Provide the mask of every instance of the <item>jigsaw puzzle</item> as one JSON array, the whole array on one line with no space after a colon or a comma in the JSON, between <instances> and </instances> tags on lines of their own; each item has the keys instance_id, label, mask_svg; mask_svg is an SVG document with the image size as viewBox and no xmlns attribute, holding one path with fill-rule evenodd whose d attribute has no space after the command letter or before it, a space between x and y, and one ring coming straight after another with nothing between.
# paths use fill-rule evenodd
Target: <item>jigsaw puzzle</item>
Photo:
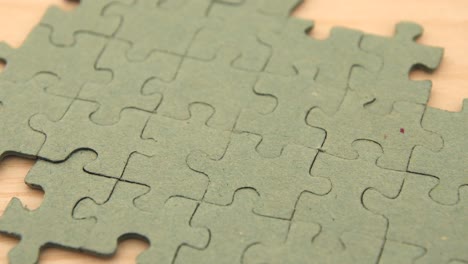
<instances>
[{"instance_id":1,"label":"jigsaw puzzle","mask_svg":"<svg viewBox=\"0 0 468 264\"><path fill-rule=\"evenodd\" d=\"M29 210L16 198L12 199L0 221L0 232L20 238L20 243L8 254L12 264L37 263L42 248L58 247L106 257L115 255L119 241L134 237L147 242L150 247L137 258L138 263L312 264L317 263L468 263L468 200L468 133L468 99L460 114L427 107L432 82L410 80L409 73L418 66L430 71L439 67L444 49L416 43L423 31L421 25L405 22L397 24L395 36L383 37L341 27L333 28L328 39L319 40L309 36L315 23L290 17L290 12L303 1L297 0L81 0L78 8L69 12L52 7L22 46L16 49L0 43L0 57L7 64L0 76L1 159L12 154L39 159L26 177L26 184L45 191L45 199L37 210Z\"/></svg>"}]
</instances>

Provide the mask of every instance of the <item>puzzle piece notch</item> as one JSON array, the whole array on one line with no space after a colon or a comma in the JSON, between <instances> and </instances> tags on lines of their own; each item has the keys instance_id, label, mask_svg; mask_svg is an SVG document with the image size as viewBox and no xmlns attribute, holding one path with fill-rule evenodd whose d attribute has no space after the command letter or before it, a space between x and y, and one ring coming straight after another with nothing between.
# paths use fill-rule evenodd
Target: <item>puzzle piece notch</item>
<instances>
[{"instance_id":1,"label":"puzzle piece notch","mask_svg":"<svg viewBox=\"0 0 468 264\"><path fill-rule=\"evenodd\" d=\"M279 76L268 74L262 74L254 89L255 94L263 98L270 96L276 98L277 106L274 110L266 114L260 113L253 109L246 109L242 111L236 124L236 130L257 134L262 136L262 140L257 149L259 153L266 157L278 157L287 145L301 145L310 148L319 149L322 145L325 138L325 132L321 129L315 128L310 126L305 122L308 111L314 107L326 108L331 99L335 99L340 102L342 98L327 98L332 96L327 93L324 87L315 82L315 78L319 72L316 67L308 65L301 65L296 67L298 71L298 75L288 76ZM293 106L290 102L294 102Z\"/></svg>"},{"instance_id":2,"label":"puzzle piece notch","mask_svg":"<svg viewBox=\"0 0 468 264\"><path fill-rule=\"evenodd\" d=\"M30 120L30 124L33 129L43 132L46 136L46 141L37 155L53 161L60 161L64 160L73 152L80 149L88 149L96 152L98 156L97 160L85 166L86 170L93 173L114 177L120 177L131 153L137 152L148 155L153 154L156 143L152 140L143 140L141 135L146 124L149 118L149 114L144 112L133 109L126 109L122 111L120 120L117 124L106 126L96 125L88 117L99 108L96 104L88 102L75 100L63 118L57 121L52 121L43 115L39 115L33 116Z\"/></svg>"},{"instance_id":3,"label":"puzzle piece notch","mask_svg":"<svg viewBox=\"0 0 468 264\"><path fill-rule=\"evenodd\" d=\"M7 81L0 80L0 100L1 104L0 121L1 125L0 132L2 138L0 145L0 158L11 154L32 157L36 156L42 145L45 139L44 135L32 129L29 125L29 121L30 117L36 114L43 114L53 120L58 120L63 116L71 103L70 99L64 98L45 93L46 86L41 83L53 83L58 81L54 76L47 74L41 74L28 81L15 83Z\"/></svg>"},{"instance_id":4,"label":"puzzle piece notch","mask_svg":"<svg viewBox=\"0 0 468 264\"><path fill-rule=\"evenodd\" d=\"M427 80L425 81L416 81L408 79L411 71L418 67L433 71L439 66L443 55L443 49L437 47L425 46L415 42L422 34L422 28L419 24L403 22L396 25L396 33L392 38L370 35L365 35L361 43L361 48L365 51L380 56L384 62L382 69L377 73L370 73L361 68L354 69L350 79L350 87L361 93L366 93L371 94L376 97L376 102L370 106L371 110L380 114L387 114L391 112L393 104L398 101L406 101L417 103L426 104L429 98L432 82Z\"/></svg>"},{"instance_id":5,"label":"puzzle piece notch","mask_svg":"<svg viewBox=\"0 0 468 264\"><path fill-rule=\"evenodd\" d=\"M34 188L39 188L45 190L45 197L40 207L35 210L30 210L23 206L18 198L13 198L0 220L0 231L9 234L20 237L20 243L9 253L10 263L36 263L41 249L46 246L56 246L79 250L83 245L87 237L87 232L91 230L95 223L92 219L82 220L73 219L71 215L76 202L84 196L93 196L96 201L103 202L111 192L115 182L114 179L107 178L89 174L83 171L82 167L96 159L96 155L90 151L76 153L63 163L51 163L40 160L35 164L25 179L26 183Z\"/></svg>"},{"instance_id":6,"label":"puzzle piece notch","mask_svg":"<svg viewBox=\"0 0 468 264\"><path fill-rule=\"evenodd\" d=\"M261 31L266 31L270 32L279 31L283 28L287 21L289 13L285 12L292 6L297 3L297 0L289 1L257 1L214 1L210 7L208 15L210 18L206 27L198 32L189 50L189 56L205 60L211 60L215 58L218 51L223 48L233 48L238 50L243 55L232 65L238 68L256 71L263 71L271 55L271 48L260 41L257 36ZM261 12L262 6L271 8L267 13Z\"/></svg>"},{"instance_id":7,"label":"puzzle piece notch","mask_svg":"<svg viewBox=\"0 0 468 264\"><path fill-rule=\"evenodd\" d=\"M129 235L143 237L149 241L150 248L138 256L137 263L172 263L180 246L185 245L200 249L206 248L209 240L209 232L202 228L193 228L190 224L190 220L197 207L197 202L182 198L172 198L164 204L160 204L150 212L139 210L134 204L135 199L147 193L149 187L141 185L123 182L118 182L109 200L101 204L94 202L92 197L82 200L77 204L73 217L83 219L92 217L97 219L97 224L89 233L89 237L84 246L86 250L99 254L109 256L115 253L119 239Z\"/></svg>"},{"instance_id":8,"label":"puzzle piece notch","mask_svg":"<svg viewBox=\"0 0 468 264\"><path fill-rule=\"evenodd\" d=\"M363 36L362 32L349 29L336 27L331 30L329 38L324 40L318 40L311 37L306 34L314 29L314 22L291 18L282 31L278 33L266 32L259 33L259 39L272 47L273 51L272 55L266 68L266 71L274 74L287 75L292 75L297 74L293 66L303 62L313 63L320 69L320 73L317 77L317 82L329 88L331 93L344 97L348 86L348 81L351 73L351 69L356 66L361 66L372 72L376 72L380 70L382 66L382 61L379 57L363 51L359 46ZM340 105L339 104L331 106L336 112Z\"/></svg>"},{"instance_id":9,"label":"puzzle piece notch","mask_svg":"<svg viewBox=\"0 0 468 264\"><path fill-rule=\"evenodd\" d=\"M407 166L410 158L412 149L416 146L423 146L435 151L440 150L443 145L442 138L438 135L422 128L420 121L426 106L405 102L399 102L395 103L394 108L391 114L383 116L373 113L363 106L374 103L374 98L361 97L356 91L349 90L340 108L339 112L332 116L326 114L318 108L312 109L307 118L308 125L325 129L328 133L324 144L322 150L329 154L343 158L352 159L357 157L357 153L351 148L351 143L357 139L364 139L374 141L381 145L384 151L384 155L378 160L378 165L384 168L396 170L406 171Z\"/></svg>"},{"instance_id":10,"label":"puzzle piece notch","mask_svg":"<svg viewBox=\"0 0 468 264\"><path fill-rule=\"evenodd\" d=\"M210 181L204 201L224 205L229 204L234 194L238 189L249 188L255 189L260 194L260 201L254 210L258 214L286 219L290 219L294 209L294 205L301 193L306 192L323 195L329 192L331 188L329 180L317 177L312 177L309 173L314 159L317 154L316 150L294 145L287 146L280 157L267 159L259 155L254 149L261 139L257 136L247 133L233 134L226 152L222 157L216 160L211 159L207 154L197 151L190 154L187 159L187 164L194 170L206 174ZM270 185L264 184L267 182L273 183Z\"/></svg>"},{"instance_id":11,"label":"puzzle piece notch","mask_svg":"<svg viewBox=\"0 0 468 264\"><path fill-rule=\"evenodd\" d=\"M0 46L0 58L6 62L6 68L0 75L1 80L16 82L24 82L29 80L39 74L45 73L56 76L60 81L47 88L48 93L64 96L71 98L75 98L83 84L90 81L103 82L107 81L111 76L95 70L95 63L96 59L101 52L106 42L105 38L95 36L83 33L76 34L76 43L72 46L57 46L50 43L50 35L53 29L43 25L39 25L30 34L22 46L17 49L13 49L4 43Z\"/></svg>"},{"instance_id":12,"label":"puzzle piece notch","mask_svg":"<svg viewBox=\"0 0 468 264\"><path fill-rule=\"evenodd\" d=\"M412 81L412 80L381 77L384 74L376 74L368 71L361 67L354 67L352 70L349 85L350 88L363 96L375 97L374 102L365 106L370 112L384 116L392 113L394 104L401 102L405 102L421 104L427 104L431 92L432 84L430 81Z\"/></svg>"},{"instance_id":13,"label":"puzzle piece notch","mask_svg":"<svg viewBox=\"0 0 468 264\"><path fill-rule=\"evenodd\" d=\"M383 218L374 215L366 211L361 204L361 197L363 192L370 187L378 190L387 195L396 195L399 191L407 172L404 172L383 169L377 165L379 160L384 154L381 146L377 143L365 140L359 140L352 143L353 148L359 154L357 159L349 160L322 153L319 154L310 173L315 177L321 177L330 180L333 187L330 193L324 196L315 196L309 195L305 196L302 210L309 210L311 220L321 225L325 241L331 238L338 242L341 235L347 232L354 232L361 233L368 237L376 237L381 238L385 235L386 223ZM321 240L320 236L317 240Z\"/></svg>"},{"instance_id":14,"label":"puzzle piece notch","mask_svg":"<svg viewBox=\"0 0 468 264\"><path fill-rule=\"evenodd\" d=\"M206 203L202 203L195 213L191 223L194 226L206 228L210 230L211 237L207 248L203 250L196 250L185 247L182 248L177 257L176 263L241 263L244 252L249 245L264 241L282 241L286 236L289 224L287 220L266 217L255 214L253 210L257 205L259 198L258 194L252 189L243 189L236 192L229 204L223 206Z\"/></svg>"},{"instance_id":15,"label":"puzzle piece notch","mask_svg":"<svg viewBox=\"0 0 468 264\"><path fill-rule=\"evenodd\" d=\"M157 112L162 115L181 120L189 118L189 105L196 103L203 103L212 106L215 110L215 112L208 122L208 126L223 130L232 130L241 110L251 105L264 103L263 100L258 101L253 95L253 89L258 77L257 73L236 69L231 66L240 55L237 51L230 49L224 49L217 55L216 60L208 62L187 58L184 60L177 77L173 82L165 83L155 79L147 83L143 91L144 94L162 93L164 98ZM203 87L200 89L193 89L193 87Z\"/></svg>"},{"instance_id":16,"label":"puzzle piece notch","mask_svg":"<svg viewBox=\"0 0 468 264\"><path fill-rule=\"evenodd\" d=\"M264 244L258 243L251 246L246 251L243 263L248 264L258 264L262 263L275 264L291 263L302 264L310 263L311 258L310 257L312 248L312 244L315 238L320 232L320 225L314 223L308 222L292 221L289 229L286 240L276 244ZM325 263L322 258L323 263Z\"/></svg>"},{"instance_id":17,"label":"puzzle piece notch","mask_svg":"<svg viewBox=\"0 0 468 264\"><path fill-rule=\"evenodd\" d=\"M322 153L319 154L314 163L311 173L315 177L322 177L330 180L333 187L329 194L320 196L305 194L300 197L295 210L287 240L279 244L273 245L266 244L255 246L247 253L249 260L245 263L309 263L313 259L319 259L321 263L375 263L378 259L383 242L388 222L382 217L369 212L361 205L361 196L366 189L371 188L378 189L389 195L397 195L407 173L382 169L376 165L377 159L383 155L382 149L377 143L362 140L353 142L353 146L359 154L358 160L346 160Z\"/></svg>"},{"instance_id":18,"label":"puzzle piece notch","mask_svg":"<svg viewBox=\"0 0 468 264\"><path fill-rule=\"evenodd\" d=\"M417 259L415 263L447 263L451 260L458 259L468 261L468 254L466 250L466 237L468 237L466 226L466 219L468 219L466 204L462 202L452 206L442 205L434 202L428 195L429 191L437 185L437 180L434 178L413 174L407 177L400 193L396 196L392 197L388 197L375 190L370 189L363 194L363 202L366 208L371 211L382 215L389 220L389 229L387 235L387 239L393 241L398 241L414 245L418 245L425 248L427 254ZM467 197L468 192L465 192L462 200Z\"/></svg>"},{"instance_id":19,"label":"puzzle piece notch","mask_svg":"<svg viewBox=\"0 0 468 264\"><path fill-rule=\"evenodd\" d=\"M258 40L257 35L257 28L253 27L257 24L263 24L259 22L251 22L259 19L255 17L253 18L244 18L243 23L247 24L252 23L251 27L243 27L238 25L239 21L232 21L227 18L216 18L210 19L206 26L195 34L194 39L188 51L188 56L192 58L207 61L214 60L217 54L220 50L228 48L238 50L241 55L233 64L233 67L240 69L252 71L262 71L265 67L271 54L271 48Z\"/></svg>"},{"instance_id":20,"label":"puzzle piece notch","mask_svg":"<svg viewBox=\"0 0 468 264\"><path fill-rule=\"evenodd\" d=\"M412 264L417 263L419 258L423 257L426 253L426 249L421 246L404 243L398 241L386 240L385 243L383 252L381 257L379 263L386 264L398 263L405 264Z\"/></svg>"},{"instance_id":21,"label":"puzzle piece notch","mask_svg":"<svg viewBox=\"0 0 468 264\"><path fill-rule=\"evenodd\" d=\"M320 233L320 225L310 222L292 221L287 240L282 243L270 244L255 244L246 250L244 261L245 264L281 264L285 263L304 264L310 264L312 260L320 260L319 263L374 263L378 259L379 249L379 245L382 239L378 239L373 237L368 237L358 233L345 233L339 238L341 245L337 248L332 248L324 249L323 244L316 245L316 240ZM370 246L377 250L370 252Z\"/></svg>"},{"instance_id":22,"label":"puzzle piece notch","mask_svg":"<svg viewBox=\"0 0 468 264\"><path fill-rule=\"evenodd\" d=\"M394 66L398 65L399 67L385 73L392 77L401 79L408 78L409 72L417 66L425 68L430 71L437 69L443 56L443 48L421 45L415 41L423 35L423 29L419 24L408 22L401 22L396 25L395 35L391 38L369 35L365 35L361 43L361 48L369 52L378 54L380 56L384 57L385 62L384 66L388 66L388 63Z\"/></svg>"},{"instance_id":23,"label":"puzzle piece notch","mask_svg":"<svg viewBox=\"0 0 468 264\"><path fill-rule=\"evenodd\" d=\"M132 49L127 54L128 58L133 59L145 59L152 51L158 51L181 55L185 55L196 33L205 26L207 20L205 16L211 0L190 0L178 8L164 8L158 5L149 6L147 1L139 1L130 6L123 5L118 3L110 5L104 12L105 15L117 15L122 17L124 21L115 35L117 38L129 41L133 43ZM166 26L147 26L145 25L166 25ZM169 31L167 25L172 25ZM186 22L190 19L190 23Z\"/></svg>"},{"instance_id":24,"label":"puzzle piece notch","mask_svg":"<svg viewBox=\"0 0 468 264\"><path fill-rule=\"evenodd\" d=\"M101 35L108 37L112 36L118 29L122 22L120 17L104 17L102 14L106 7L114 3L118 3L130 5L134 0L101 0L97 1L93 0L80 0L78 6L72 11L66 11L56 6L53 6L48 9L41 21L41 25L46 25L54 29L50 38L53 43L60 45L71 45L75 44L75 35L79 33L87 33Z\"/></svg>"},{"instance_id":25,"label":"puzzle piece notch","mask_svg":"<svg viewBox=\"0 0 468 264\"><path fill-rule=\"evenodd\" d=\"M438 203L447 204L456 204L459 200L459 189L463 186L468 185L468 154L465 152L468 147L468 141L465 136L468 130L468 99L465 99L462 112L454 113L429 107L427 108L422 121L422 126L426 129L442 136L444 142L443 147L440 151L435 152L423 147L418 146L413 150L408 168L409 171L433 176L439 178L439 183L435 188L430 191L430 197Z\"/></svg>"},{"instance_id":26,"label":"puzzle piece notch","mask_svg":"<svg viewBox=\"0 0 468 264\"><path fill-rule=\"evenodd\" d=\"M153 139L158 143L153 156L149 157L138 154L132 155L127 164L122 179L146 184L152 188L147 194L135 200L135 206L143 210L152 211L156 205L162 204L172 196L180 196L198 200L202 199L208 185L208 180L206 176L190 169L186 163L187 156L193 151L201 150L213 157L221 156L227 147L231 133L227 131L220 131L206 126L206 122L214 114L214 109L206 105L196 104L190 106L191 119L185 120L177 120L153 114L144 131L143 137Z\"/></svg>"},{"instance_id":27,"label":"puzzle piece notch","mask_svg":"<svg viewBox=\"0 0 468 264\"><path fill-rule=\"evenodd\" d=\"M106 46L103 52L97 60L97 71L111 72L113 77L110 82L104 83L88 83L84 85L79 94L79 98L96 102L100 105L99 109L90 116L91 120L96 123L102 125L110 125L119 122L119 116L125 108L133 108L149 112L154 112L162 99L160 94L143 95L142 90L145 83L153 79L157 79L167 82L174 79L182 59L180 57L165 53L157 52L152 53L149 57L142 61L131 61L126 58L126 52L131 49L131 44L127 42L116 40L111 40Z\"/></svg>"}]
</instances>

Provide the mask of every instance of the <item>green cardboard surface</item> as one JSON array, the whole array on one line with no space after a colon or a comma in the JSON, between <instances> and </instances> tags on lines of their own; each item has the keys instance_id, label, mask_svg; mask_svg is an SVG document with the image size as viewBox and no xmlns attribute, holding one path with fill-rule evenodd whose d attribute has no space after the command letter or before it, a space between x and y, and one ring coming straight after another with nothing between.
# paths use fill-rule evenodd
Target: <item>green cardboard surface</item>
<instances>
[{"instance_id":1,"label":"green cardboard surface","mask_svg":"<svg viewBox=\"0 0 468 264\"><path fill-rule=\"evenodd\" d=\"M413 174L407 177L401 191L397 196L389 197L384 196L376 191L371 189L364 193L363 200L365 207L374 212L382 214L387 220L389 224L387 239L391 241L395 241L410 245L416 245L425 249L425 254L413 262L415 263L448 263L453 260L466 260L468 256L466 249L466 237L468 236L466 226L467 213L466 200L466 188L461 198L462 202L453 206L442 205L435 202L428 195L429 191L437 185L437 180Z\"/></svg>"},{"instance_id":2,"label":"green cardboard surface","mask_svg":"<svg viewBox=\"0 0 468 264\"><path fill-rule=\"evenodd\" d=\"M108 125L119 122L121 111L127 108L134 108L149 112L155 111L161 100L161 94L156 94L146 95L142 94L142 90L145 84L154 79L165 81L169 81L174 79L181 61L180 57L164 53L157 52L153 53L146 59L142 61L128 61L126 58L126 52L131 48L129 43L121 41L111 41L107 45L103 53L100 55L96 64L96 68L104 72L110 72L113 77L109 83L86 83L82 88L79 94L80 99L93 101L99 103L99 109L91 115L91 120L97 124Z\"/></svg>"},{"instance_id":3,"label":"green cardboard surface","mask_svg":"<svg viewBox=\"0 0 468 264\"><path fill-rule=\"evenodd\" d=\"M129 109L121 113L121 118L118 124L107 126L96 125L88 118L92 113L97 110L97 105L92 103L81 101L75 101L60 121L52 121L43 115L37 115L31 118L30 125L38 131L40 131L46 135L46 140L38 155L49 159L53 161L63 161L73 152L80 149L89 149L94 151L99 155L95 162L91 163L85 167L88 171L108 176L119 177L122 173L130 154L138 150L142 153L151 154L154 150L155 142L151 140L142 140L141 135L142 131L150 115L145 112ZM121 128L116 130L117 126Z\"/></svg>"},{"instance_id":4,"label":"green cardboard surface","mask_svg":"<svg viewBox=\"0 0 468 264\"><path fill-rule=\"evenodd\" d=\"M58 46L50 43L51 28L47 26L38 25L31 33L23 45L17 49L13 49L4 43L0 44L0 57L6 62L7 66L1 75L1 79L14 82L24 82L32 79L35 75L42 74L48 74L60 80L52 86L47 88L47 92L54 94L71 97L75 97L84 83L91 81L105 81L112 77L108 74L95 71L95 64L96 58L102 51L106 42L105 38L83 33L79 33L75 35L76 41L73 46Z\"/></svg>"},{"instance_id":5,"label":"green cardboard surface","mask_svg":"<svg viewBox=\"0 0 468 264\"><path fill-rule=\"evenodd\" d=\"M37 210L30 210L24 207L19 199L12 199L0 221L0 231L22 238L20 242L9 254L10 263L37 263L40 250L49 246L69 247L77 249L84 247L87 237L86 233L91 231L95 223L94 219L77 220L72 217L72 212L77 202L84 197L91 196L98 202L104 202L112 190L116 180L89 174L82 169L86 164L95 160L96 155L88 151L76 153L65 162L56 164L43 161L38 161L28 174L26 178L26 183L35 188L39 188L45 191L45 199Z\"/></svg>"},{"instance_id":6,"label":"green cardboard surface","mask_svg":"<svg viewBox=\"0 0 468 264\"><path fill-rule=\"evenodd\" d=\"M384 62L383 66L378 74L370 74L362 68L358 68L354 69L350 79L350 87L362 93L373 95L376 99L376 103L371 105L371 109L377 113L386 114L390 113L395 102L400 101L405 101L424 104L427 103L432 85L432 81L414 81L409 79L409 73L416 68L423 68L430 71L435 70L440 64L443 54L443 49L436 47L427 47L415 42L422 34L423 30L421 26L414 23L402 22L396 25L395 36L389 38L371 35L365 35L361 43L361 48L369 53L376 54L382 58Z\"/></svg>"},{"instance_id":7,"label":"green cardboard surface","mask_svg":"<svg viewBox=\"0 0 468 264\"><path fill-rule=\"evenodd\" d=\"M31 116L38 114L43 114L53 120L58 120L64 115L71 103L70 99L52 95L45 92L46 86L41 84L46 80L52 84L54 80L50 75L44 74L26 82L16 83L0 80L0 100L1 104L0 121L1 125L0 130L2 137L0 137L0 156L3 157L12 154L33 157L37 155L46 137L29 128L29 123Z\"/></svg>"},{"instance_id":8,"label":"green cardboard surface","mask_svg":"<svg viewBox=\"0 0 468 264\"><path fill-rule=\"evenodd\" d=\"M0 220L0 232L19 237L22 241L9 255L12 264L36 263L42 248L57 247L90 253L104 258L114 255L120 240L135 238L148 242L149 248L137 257L137 263L231 264L394 263L468 263L467 202L467 106L459 113L450 113L426 106L431 86L430 81L412 81L407 74L417 66L432 71L440 65L443 49L417 44L423 27L409 22L397 23L395 36L383 37L341 27L332 29L327 39L319 40L311 36L314 22L288 17L301 0L83 0L75 10L67 12L52 7L18 50L0 43L0 58L6 62L6 68L0 75L0 156L21 155L39 159L26 178L26 184L45 190L45 199L37 210L25 209L18 199L13 199Z\"/></svg>"},{"instance_id":9,"label":"green cardboard surface","mask_svg":"<svg viewBox=\"0 0 468 264\"><path fill-rule=\"evenodd\" d=\"M97 1L93 0L80 0L78 7L74 10L70 12L65 11L55 6L50 7L42 19L41 24L53 28L53 32L51 36L51 42L63 45L72 45L75 41L75 34L82 32L87 32L98 35L109 36L113 35L117 30L122 22L120 17L106 17L102 16L103 11L110 5L117 2L124 4L131 4L133 0L101 0Z\"/></svg>"},{"instance_id":10,"label":"green cardboard surface","mask_svg":"<svg viewBox=\"0 0 468 264\"><path fill-rule=\"evenodd\" d=\"M339 112L331 116L327 115L317 107L308 114L307 121L309 125L322 128L327 131L327 138L322 149L327 153L345 158L352 158L357 156L356 152L352 149L351 144L355 139L363 139L375 141L383 147L384 155L376 162L381 166L389 169L400 170L406 170L412 149L416 146L425 146L434 151L439 150L443 145L443 141L440 135L433 133L422 128L420 121L426 108L422 105L406 102L399 102L394 104L392 113L384 117L369 110L366 106L373 104L375 102L375 98L360 97L355 91L349 90Z\"/></svg>"},{"instance_id":11,"label":"green cardboard surface","mask_svg":"<svg viewBox=\"0 0 468 264\"><path fill-rule=\"evenodd\" d=\"M468 155L466 150L468 147L467 133L468 129L468 100L465 99L463 110L459 113L453 113L429 107L426 112L422 121L422 124L425 129L432 131L441 135L443 139L443 148L438 152L432 152L428 149L418 146L413 150L408 169L410 171L434 176L439 179L439 184L430 192L430 196L436 201L445 204L454 204L459 202L459 189L468 184Z\"/></svg>"},{"instance_id":12,"label":"green cardboard surface","mask_svg":"<svg viewBox=\"0 0 468 264\"><path fill-rule=\"evenodd\" d=\"M316 150L311 149L300 146L291 145L285 148L281 156L277 158L266 159L262 157L255 151L255 147L259 142L259 138L255 135L244 133L239 135L234 134L226 152L219 160L210 159L206 154L199 151L191 153L187 159L187 165L196 171L202 172L208 176L211 181L204 199L205 201L220 204L227 204L231 201L233 193L238 189L249 188L255 189L260 194L260 201L254 209L258 214L284 218L290 218L299 195L303 192L308 192L323 195L330 191L330 184L327 179L312 177L309 172L312 162L317 154ZM264 185L264 181L272 181L276 184Z\"/></svg>"},{"instance_id":13,"label":"green cardboard surface","mask_svg":"<svg viewBox=\"0 0 468 264\"><path fill-rule=\"evenodd\" d=\"M150 248L138 257L138 263L171 263L180 245L189 245L203 249L209 241L209 232L202 228L193 228L188 224L197 205L196 201L180 198L174 198L168 201L159 208L150 212L143 211L134 206L133 200L147 191L148 187L130 183L118 182L111 195L105 203L99 204L95 202L94 198L84 199L77 204L73 216L84 219L95 218L97 223L90 232L84 247L99 254L110 255L114 254L117 248L117 243L119 239L127 237L142 237L150 243Z\"/></svg>"}]
</instances>

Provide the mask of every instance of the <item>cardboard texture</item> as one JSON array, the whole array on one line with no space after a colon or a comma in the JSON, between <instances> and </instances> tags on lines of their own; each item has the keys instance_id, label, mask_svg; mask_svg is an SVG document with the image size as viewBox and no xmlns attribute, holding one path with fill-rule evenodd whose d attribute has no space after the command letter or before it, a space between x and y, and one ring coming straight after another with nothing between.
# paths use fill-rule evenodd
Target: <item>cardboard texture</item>
<instances>
[{"instance_id":1,"label":"cardboard texture","mask_svg":"<svg viewBox=\"0 0 468 264\"><path fill-rule=\"evenodd\" d=\"M53 31L50 38L52 42L61 45L72 45L75 41L75 34L82 32L105 36L112 36L117 30L122 22L121 18L116 16L112 17L107 17L103 16L103 11L106 10L109 5L118 2L124 4L131 4L133 0L101 0L97 1L80 1L80 5L72 12L67 12L57 7L51 7L48 9L41 22L42 25L46 25L53 29Z\"/></svg>"},{"instance_id":2,"label":"cardboard texture","mask_svg":"<svg viewBox=\"0 0 468 264\"><path fill-rule=\"evenodd\" d=\"M468 125L468 100L465 98L463 110L459 113L453 113L428 107L421 123L424 128L442 135L443 139L443 148L437 152L432 152L423 147L419 146L413 150L408 170L417 173L426 174L439 178L439 184L430 192L430 196L435 200L444 204L455 204L459 202L459 189L468 184L468 155L466 151L468 147L467 133Z\"/></svg>"},{"instance_id":3,"label":"cardboard texture","mask_svg":"<svg viewBox=\"0 0 468 264\"><path fill-rule=\"evenodd\" d=\"M16 83L4 80L0 81L0 92L1 108L0 121L2 125L0 129L2 136L0 140L0 154L2 158L8 155L17 155L31 157L36 156L45 140L45 136L38 133L30 128L29 123L31 117L37 114L42 114L53 120L58 120L65 114L72 100L67 98L57 96L44 92L48 88L41 83L40 79L51 81L49 75L44 74L26 82L20 82Z\"/></svg>"},{"instance_id":4,"label":"cardboard texture","mask_svg":"<svg viewBox=\"0 0 468 264\"><path fill-rule=\"evenodd\" d=\"M468 256L466 249L466 243L459 240L467 237L466 221L467 217L466 198L466 187L461 196L461 202L456 205L450 206L442 205L433 201L428 195L428 192L438 184L436 179L413 174L408 176L400 192L397 196L390 197L382 195L375 190L370 189L363 194L363 203L365 207L374 212L379 213L386 218L389 224L389 228L387 232L387 240L399 242L403 244L416 245L425 249L425 254L416 259L413 263L448 263L452 260L466 260Z\"/></svg>"},{"instance_id":5,"label":"cardboard texture","mask_svg":"<svg viewBox=\"0 0 468 264\"><path fill-rule=\"evenodd\" d=\"M45 198L40 207L32 211L24 207L18 199L14 198L10 203L0 221L1 231L21 237L21 241L9 254L11 263L36 263L41 249L45 246L59 246L75 248L83 248L87 239L87 235L92 229L95 224L95 219L78 220L73 218L71 213L74 209L77 201L91 195L96 202L104 202L115 185L116 179L101 177L87 173L83 170L83 166L96 159L96 155L88 151L74 153L66 162L56 164L43 161L38 161L28 174L25 181L29 185L35 188L42 188L45 192Z\"/></svg>"},{"instance_id":6,"label":"cardboard texture","mask_svg":"<svg viewBox=\"0 0 468 264\"><path fill-rule=\"evenodd\" d=\"M0 58L6 62L6 68L0 75L0 156L20 155L39 159L26 178L27 185L45 190L45 199L37 210L29 210L15 197L0 220L0 232L21 238L20 244L9 253L12 264L36 263L43 247L59 247L109 257L115 253L119 241L131 237L148 242L150 247L137 258L137 263L223 263L266 264L356 263L468 263L467 202L468 169L467 100L461 113L451 113L427 107L431 81L412 81L408 75L416 66L435 71L441 61L443 49L417 44L423 27L409 22L398 23L394 37L383 37L341 27L332 29L329 39L321 40L309 36L315 23L288 17L301 0L82 0L75 10L67 12L52 7L20 48L16 49L0 43Z\"/></svg>"},{"instance_id":7,"label":"cardboard texture","mask_svg":"<svg viewBox=\"0 0 468 264\"><path fill-rule=\"evenodd\" d=\"M443 49L436 47L431 47L420 45L415 41L422 36L423 30L421 26L415 23L403 22L396 25L395 35L391 38L369 35L365 35L360 45L362 49L370 53L375 54L382 58L384 62L383 67L377 75L371 74L362 67L354 68L349 83L351 88L361 93L370 95L376 98L376 102L369 107L377 113L386 114L390 113L395 102L400 101L406 101L415 103L426 104L429 98L430 92L432 85L431 81L414 81L409 79L409 72L415 68L420 68L430 71L435 70L439 65L442 59L443 53Z\"/></svg>"}]
</instances>

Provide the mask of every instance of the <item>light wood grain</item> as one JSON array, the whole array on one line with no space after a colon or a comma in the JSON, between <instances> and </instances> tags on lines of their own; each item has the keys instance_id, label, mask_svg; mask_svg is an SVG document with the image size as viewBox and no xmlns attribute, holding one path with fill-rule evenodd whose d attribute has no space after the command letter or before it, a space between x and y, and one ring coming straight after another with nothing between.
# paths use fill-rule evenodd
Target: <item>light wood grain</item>
<instances>
[{"instance_id":1,"label":"light wood grain","mask_svg":"<svg viewBox=\"0 0 468 264\"><path fill-rule=\"evenodd\" d=\"M392 35L394 24L402 20L407 20L421 23L425 28L426 32L419 42L423 44L445 47L445 57L440 69L430 75L419 72L411 75L416 79L431 79L435 83L431 97L430 106L455 111L460 110L463 98L468 98L468 44L468 1L464 0L417 0L413 1L401 0L309 0L296 11L295 15L303 18L315 20L316 24L313 36L319 38L326 38L331 27L336 26L344 26L382 35ZM40 19L47 7L53 4L68 7L64 0L0 0L0 40L8 42L12 46L18 47L33 27ZM18 197L30 208L37 208L40 204L43 192L31 190L24 183L24 177L34 161L16 158L8 158L0 163L0 213L1 215L12 196ZM121 244L116 257L109 259L102 259L57 249L45 250L41 256L41 263L133 263L136 256L148 246L142 242L136 241L128 241ZM7 251L14 246L17 240L0 235L0 263L7 263Z\"/></svg>"}]
</instances>

